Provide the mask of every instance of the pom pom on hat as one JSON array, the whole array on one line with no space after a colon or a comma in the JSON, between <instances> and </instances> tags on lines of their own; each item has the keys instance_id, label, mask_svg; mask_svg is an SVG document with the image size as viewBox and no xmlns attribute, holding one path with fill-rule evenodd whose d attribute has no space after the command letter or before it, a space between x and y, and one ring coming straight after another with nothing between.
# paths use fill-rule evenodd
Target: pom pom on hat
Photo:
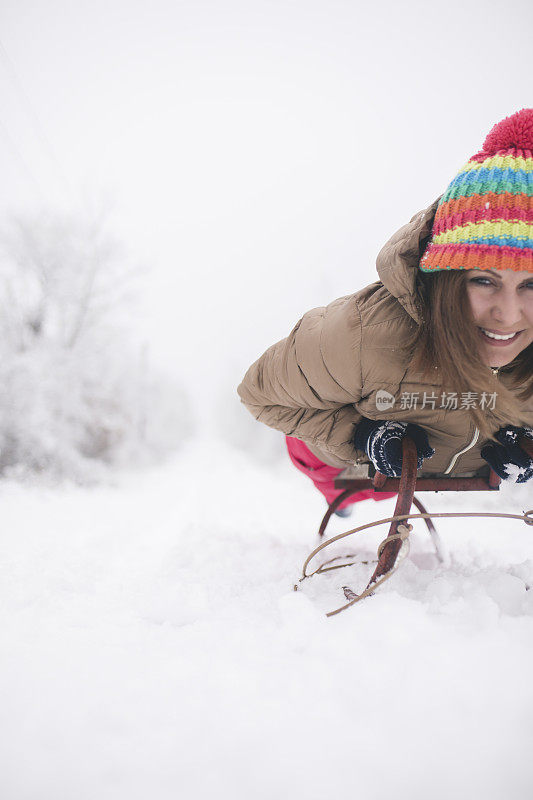
<instances>
[{"instance_id":1,"label":"pom pom on hat","mask_svg":"<svg viewBox=\"0 0 533 800\"><path fill-rule=\"evenodd\" d=\"M489 133L486 138L483 145L483 152L487 154L496 154L499 150L518 149L522 149L533 150L533 108L529 109L523 109L510 116L505 118L494 126Z\"/></svg>"}]
</instances>

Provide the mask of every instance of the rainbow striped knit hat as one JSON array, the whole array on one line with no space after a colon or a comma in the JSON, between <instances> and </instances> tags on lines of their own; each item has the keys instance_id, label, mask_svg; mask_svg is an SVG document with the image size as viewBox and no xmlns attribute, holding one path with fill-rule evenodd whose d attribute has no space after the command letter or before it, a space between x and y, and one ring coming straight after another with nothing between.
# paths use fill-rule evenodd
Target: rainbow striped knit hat
<instances>
[{"instance_id":1,"label":"rainbow striped knit hat","mask_svg":"<svg viewBox=\"0 0 533 800\"><path fill-rule=\"evenodd\" d=\"M485 141L482 150L470 159L450 184L438 204L430 241L420 261L420 269L425 272L452 269L487 269L525 271L533 272L533 109L523 109L494 125Z\"/></svg>"}]
</instances>

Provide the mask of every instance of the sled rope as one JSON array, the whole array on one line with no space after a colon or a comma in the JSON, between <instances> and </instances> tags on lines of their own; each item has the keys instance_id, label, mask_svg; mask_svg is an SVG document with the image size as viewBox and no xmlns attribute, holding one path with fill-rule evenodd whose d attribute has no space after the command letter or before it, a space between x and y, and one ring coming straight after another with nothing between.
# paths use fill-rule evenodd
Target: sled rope
<instances>
[{"instance_id":1,"label":"sled rope","mask_svg":"<svg viewBox=\"0 0 533 800\"><path fill-rule=\"evenodd\" d=\"M307 568L312 559L322 550L337 541L376 526L397 521L403 523L398 525L397 532L383 540L380 544L378 550L378 561L384 547L392 541L401 539L402 545L393 568L380 577L377 581L371 581L363 592L350 599L348 603L326 614L327 617L335 615L374 593L376 589L393 575L409 553L409 535L412 529L412 525L408 524L406 520L419 519L428 519L436 517L445 518L460 518L469 517L514 519L523 521L528 525L533 526L533 509L521 514L515 514L496 512L453 512L427 513L397 515L368 523L364 524L346 532L339 534L321 543L308 557L303 565L301 577L299 583L315 575L331 570L351 566L356 562L328 567L336 558L323 562L314 572L308 573ZM348 587L344 587L346 597L350 597L355 594ZM296 584L294 590L299 589Z\"/></svg>"}]
</instances>

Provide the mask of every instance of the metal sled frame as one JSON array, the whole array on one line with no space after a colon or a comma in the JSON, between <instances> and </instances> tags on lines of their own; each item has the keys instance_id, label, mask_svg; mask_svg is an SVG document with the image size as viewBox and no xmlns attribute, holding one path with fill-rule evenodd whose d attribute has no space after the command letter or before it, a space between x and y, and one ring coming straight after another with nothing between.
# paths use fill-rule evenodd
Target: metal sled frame
<instances>
[{"instance_id":1,"label":"metal sled frame","mask_svg":"<svg viewBox=\"0 0 533 800\"><path fill-rule=\"evenodd\" d=\"M437 476L417 479L417 452L415 444L409 437L405 437L402 444L403 462L401 478L390 478L378 472L371 478L352 478L339 476L334 483L335 488L344 490L329 506L319 529L319 536L323 536L330 518L343 501L362 489L372 489L376 492L399 492L393 516L408 516L413 503L422 514L428 513L419 499L414 496L415 490L424 491L498 491L501 480L491 469L487 478L479 477L450 478ZM381 577L392 571L402 545L402 539L398 532L398 528L403 523L395 519L391 524L388 534L378 558L378 562L367 588L378 581ZM533 441L522 436L520 446L533 459ZM438 539L437 532L429 515L425 520L432 538L437 546Z\"/></svg>"}]
</instances>

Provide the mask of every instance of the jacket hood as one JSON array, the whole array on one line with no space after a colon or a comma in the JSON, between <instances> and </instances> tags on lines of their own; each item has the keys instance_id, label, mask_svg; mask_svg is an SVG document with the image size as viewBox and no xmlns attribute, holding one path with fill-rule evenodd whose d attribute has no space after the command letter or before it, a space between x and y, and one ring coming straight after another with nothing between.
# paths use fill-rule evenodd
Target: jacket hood
<instances>
[{"instance_id":1,"label":"jacket hood","mask_svg":"<svg viewBox=\"0 0 533 800\"><path fill-rule=\"evenodd\" d=\"M420 319L414 302L416 277L420 259L424 251L432 231L433 222L440 196L424 210L414 215L411 220L394 234L379 252L376 263L379 279L388 291L396 298L415 321L420 324Z\"/></svg>"}]
</instances>

